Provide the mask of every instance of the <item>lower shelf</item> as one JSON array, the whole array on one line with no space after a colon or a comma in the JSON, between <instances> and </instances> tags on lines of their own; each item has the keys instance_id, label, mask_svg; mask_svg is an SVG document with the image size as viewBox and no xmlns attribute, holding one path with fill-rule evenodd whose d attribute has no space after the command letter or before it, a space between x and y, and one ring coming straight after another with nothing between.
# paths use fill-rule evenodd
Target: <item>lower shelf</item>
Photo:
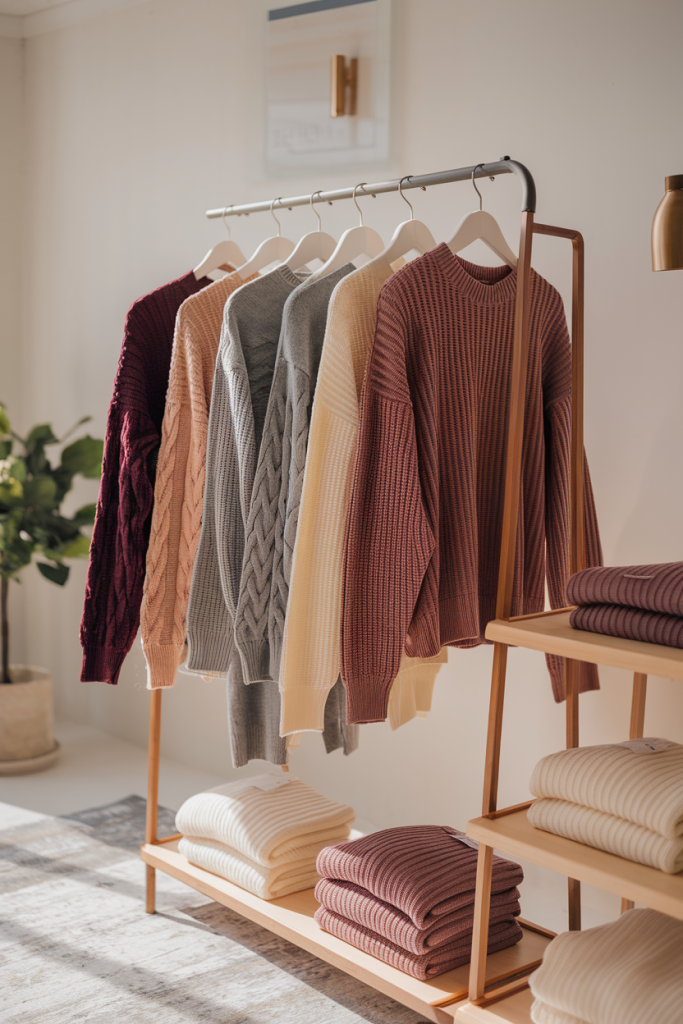
<instances>
[{"instance_id":1,"label":"lower shelf","mask_svg":"<svg viewBox=\"0 0 683 1024\"><path fill-rule=\"evenodd\" d=\"M530 990L527 989L485 1006L479 1006L469 1002L459 1005L455 1015L455 1024L531 1024L531 1007L534 998Z\"/></svg>"},{"instance_id":2,"label":"lower shelf","mask_svg":"<svg viewBox=\"0 0 683 1024\"><path fill-rule=\"evenodd\" d=\"M248 919L277 934L439 1024L451 1024L459 1004L467 1000L470 964L426 982L412 978L320 929L313 918L318 904L311 889L267 902L220 877L191 864L178 851L178 840L161 844L146 844L141 847L141 857L145 863L183 882ZM486 982L488 986L532 969L539 964L550 938L525 927L523 939L516 945L492 955L487 960Z\"/></svg>"},{"instance_id":3,"label":"lower shelf","mask_svg":"<svg viewBox=\"0 0 683 1024\"><path fill-rule=\"evenodd\" d=\"M534 828L528 821L525 808L511 813L500 812L500 817L480 817L467 822L466 833L470 837L499 850L644 905L679 919L683 919L683 873L672 875Z\"/></svg>"}]
</instances>

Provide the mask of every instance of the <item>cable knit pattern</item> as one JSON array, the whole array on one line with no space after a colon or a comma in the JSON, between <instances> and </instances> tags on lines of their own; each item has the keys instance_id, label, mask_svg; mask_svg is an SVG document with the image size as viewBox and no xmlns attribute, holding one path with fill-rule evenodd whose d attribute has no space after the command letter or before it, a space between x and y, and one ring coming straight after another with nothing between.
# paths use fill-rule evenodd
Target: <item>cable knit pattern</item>
<instances>
[{"instance_id":1,"label":"cable knit pattern","mask_svg":"<svg viewBox=\"0 0 683 1024\"><path fill-rule=\"evenodd\" d=\"M263 899L269 900L314 887L319 877L315 869L315 856L285 863L272 868L266 868L252 861L225 845L212 840L189 836L180 840L179 851L189 862L224 878Z\"/></svg>"},{"instance_id":2,"label":"cable knit pattern","mask_svg":"<svg viewBox=\"0 0 683 1024\"><path fill-rule=\"evenodd\" d=\"M332 294L315 392L290 583L280 673L282 716L280 729L282 736L302 730L321 730L326 695L340 676L341 589L344 529L348 509L362 385L374 337L377 302L382 284L392 274L392 267L382 255L340 281ZM448 656L445 647L436 657L424 660L402 655L400 670L391 690L388 713L392 729L429 710L435 677Z\"/></svg>"},{"instance_id":3,"label":"cable knit pattern","mask_svg":"<svg viewBox=\"0 0 683 1024\"><path fill-rule=\"evenodd\" d=\"M80 635L83 649L82 681L102 681L116 685L124 658L132 646L138 629L153 500L157 452L161 436L176 314L184 300L212 282L206 277L197 282L192 271L137 300L127 313L123 343L107 420L102 473L90 554Z\"/></svg>"},{"instance_id":4,"label":"cable knit pattern","mask_svg":"<svg viewBox=\"0 0 683 1024\"><path fill-rule=\"evenodd\" d=\"M386 718L388 695L404 649L412 657L432 657L445 644L468 648L485 642L485 626L495 615L503 510L508 407L517 272L507 267L479 267L455 257L444 243L398 271L384 283L380 294L376 333L361 405L358 451L345 543L342 630L342 674L347 687L350 722L376 721ZM549 283L532 271L529 357L527 378L521 502L512 611L516 615L544 609L546 568L551 606L565 605L568 568L571 367L570 344L561 296ZM590 478L586 473L586 535L588 564L602 563ZM549 661L555 699L564 698L563 661ZM598 687L596 666L581 665L580 690Z\"/></svg>"},{"instance_id":5,"label":"cable knit pattern","mask_svg":"<svg viewBox=\"0 0 683 1024\"><path fill-rule=\"evenodd\" d=\"M546 948L541 967L530 976L530 987L536 1000L590 1024L680 1024L683 1001L683 922L649 909L632 909L610 924L581 931L568 931L556 937ZM535 1003L531 1018L538 1024L555 1024L555 1019L537 1012ZM563 1024L567 1018L556 1018Z\"/></svg>"},{"instance_id":6,"label":"cable knit pattern","mask_svg":"<svg viewBox=\"0 0 683 1024\"><path fill-rule=\"evenodd\" d=\"M209 409L224 308L228 298L244 281L234 272L184 301L178 312L154 496L154 504L141 613L142 642L148 668L148 688L173 686L185 650L186 617L192 571L200 534L204 487Z\"/></svg>"}]
</instances>

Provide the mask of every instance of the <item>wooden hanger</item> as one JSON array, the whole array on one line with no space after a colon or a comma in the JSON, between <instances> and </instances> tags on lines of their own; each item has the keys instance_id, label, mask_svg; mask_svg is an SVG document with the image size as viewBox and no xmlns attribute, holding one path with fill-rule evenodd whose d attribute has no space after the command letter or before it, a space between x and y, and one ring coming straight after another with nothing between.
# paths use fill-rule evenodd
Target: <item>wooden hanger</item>
<instances>
[{"instance_id":1,"label":"wooden hanger","mask_svg":"<svg viewBox=\"0 0 683 1024\"><path fill-rule=\"evenodd\" d=\"M364 183L355 186L353 192L353 200L360 215L360 224L344 232L331 256L320 270L316 271L315 277L322 277L336 270L357 257L364 254L372 258L381 254L385 247L380 235L373 229L363 225L363 215L356 199L356 190L363 187Z\"/></svg>"},{"instance_id":2,"label":"wooden hanger","mask_svg":"<svg viewBox=\"0 0 683 1024\"><path fill-rule=\"evenodd\" d=\"M322 231L321 219L320 215L313 206L313 198L322 190L318 190L310 196L310 206L318 221L318 229L303 236L299 241L286 262L290 270L295 271L315 259L319 259L324 264L334 252L336 243L332 236Z\"/></svg>"},{"instance_id":3,"label":"wooden hanger","mask_svg":"<svg viewBox=\"0 0 683 1024\"><path fill-rule=\"evenodd\" d=\"M281 197L271 201L270 213L278 226L278 234L265 239L257 248L250 259L236 270L239 276L244 280L275 261L282 263L290 256L295 247L292 241L281 236L281 225L273 211L273 206Z\"/></svg>"},{"instance_id":4,"label":"wooden hanger","mask_svg":"<svg viewBox=\"0 0 683 1024\"><path fill-rule=\"evenodd\" d=\"M407 176L400 180L398 188L401 198L406 202L410 209L411 215L410 219L399 224L390 242L381 255L391 263L412 250L416 250L422 254L436 246L435 240L431 232L424 223L415 219L412 205L402 192L402 182L411 176Z\"/></svg>"},{"instance_id":5,"label":"wooden hanger","mask_svg":"<svg viewBox=\"0 0 683 1024\"><path fill-rule=\"evenodd\" d=\"M211 249L207 253L202 261L193 271L196 281L218 269L230 272L245 263L245 257L238 245L230 237L230 230L226 222L224 210L223 215L223 222L229 237L219 242Z\"/></svg>"},{"instance_id":6,"label":"wooden hanger","mask_svg":"<svg viewBox=\"0 0 683 1024\"><path fill-rule=\"evenodd\" d=\"M497 222L493 216L482 209L482 197L474 181L474 175L479 164L472 170L472 184L479 197L480 210L465 215L459 223L453 236L447 244L449 248L454 255L476 240L481 240L507 264L513 269L517 267L518 263L517 257L507 243Z\"/></svg>"}]
</instances>

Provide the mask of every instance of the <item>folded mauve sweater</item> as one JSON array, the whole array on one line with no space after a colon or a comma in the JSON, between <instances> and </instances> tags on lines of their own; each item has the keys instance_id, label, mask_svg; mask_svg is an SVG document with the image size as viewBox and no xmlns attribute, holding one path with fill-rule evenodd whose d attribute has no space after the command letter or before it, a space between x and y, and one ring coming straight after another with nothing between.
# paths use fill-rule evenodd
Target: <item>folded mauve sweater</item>
<instances>
[{"instance_id":1,"label":"folded mauve sweater","mask_svg":"<svg viewBox=\"0 0 683 1024\"><path fill-rule=\"evenodd\" d=\"M570 625L574 628L611 636L679 648L683 648L683 617L674 616L617 605L604 604L581 605L570 614Z\"/></svg>"},{"instance_id":2,"label":"folded mauve sweater","mask_svg":"<svg viewBox=\"0 0 683 1024\"><path fill-rule=\"evenodd\" d=\"M680 1024L683 1012L683 922L649 909L633 909L609 924L582 931L569 931L559 935L546 948L542 965L530 978L530 987L535 998L545 1004L592 1024Z\"/></svg>"},{"instance_id":3,"label":"folded mauve sweater","mask_svg":"<svg viewBox=\"0 0 683 1024\"><path fill-rule=\"evenodd\" d=\"M469 962L471 958L472 939L469 933L444 946L439 947L419 956L406 950L371 931L320 906L314 917L321 928L390 965L420 980L426 980L444 973ZM493 924L489 930L488 953L492 953L512 945L519 941L523 934L520 925L511 917L509 920Z\"/></svg>"},{"instance_id":4,"label":"folded mauve sweater","mask_svg":"<svg viewBox=\"0 0 683 1024\"><path fill-rule=\"evenodd\" d=\"M613 604L676 616L683 616L683 562L649 564L619 567L603 567L589 568L576 573L570 578L567 589L569 603L578 605Z\"/></svg>"},{"instance_id":5,"label":"folded mauve sweater","mask_svg":"<svg viewBox=\"0 0 683 1024\"><path fill-rule=\"evenodd\" d=\"M477 851L456 838L464 834L448 826L431 826L426 825L392 828L325 848L318 857L317 870L322 877L355 883L402 912L420 929L432 924L437 919L473 902L478 858ZM493 857L492 893L497 893L519 885L523 879L523 871L519 865L498 856Z\"/></svg>"},{"instance_id":6,"label":"folded mauve sweater","mask_svg":"<svg viewBox=\"0 0 683 1024\"><path fill-rule=\"evenodd\" d=\"M424 929L417 928L407 916L392 906L378 899L362 887L349 883L323 878L318 883L315 890L316 899L327 909L376 933L408 951L420 955L472 932L474 906L473 902L447 915L437 918ZM491 898L490 924L517 916L521 912L518 888L512 888L503 892L493 894Z\"/></svg>"}]
</instances>

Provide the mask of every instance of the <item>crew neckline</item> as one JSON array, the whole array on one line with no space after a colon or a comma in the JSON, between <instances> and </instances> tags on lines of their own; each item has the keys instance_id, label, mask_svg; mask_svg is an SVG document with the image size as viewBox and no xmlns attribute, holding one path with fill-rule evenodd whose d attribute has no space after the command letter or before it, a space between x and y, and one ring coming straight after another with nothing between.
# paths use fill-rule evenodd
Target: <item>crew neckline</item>
<instances>
[{"instance_id":1,"label":"crew neckline","mask_svg":"<svg viewBox=\"0 0 683 1024\"><path fill-rule=\"evenodd\" d=\"M506 266L484 266L472 263L452 253L447 244L443 242L428 253L443 274L453 282L461 293L466 293L475 301L482 304L496 304L505 303L515 299L517 288L517 269Z\"/></svg>"}]
</instances>

